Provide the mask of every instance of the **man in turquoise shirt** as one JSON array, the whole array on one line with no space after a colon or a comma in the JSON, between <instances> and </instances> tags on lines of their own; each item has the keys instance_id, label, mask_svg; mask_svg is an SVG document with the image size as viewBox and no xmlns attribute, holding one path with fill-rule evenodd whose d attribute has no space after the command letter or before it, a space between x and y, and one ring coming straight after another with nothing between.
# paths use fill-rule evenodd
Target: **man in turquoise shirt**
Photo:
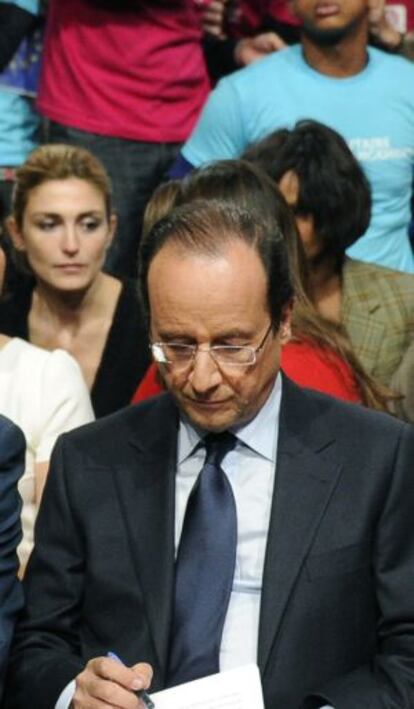
<instances>
[{"instance_id":1,"label":"man in turquoise shirt","mask_svg":"<svg viewBox=\"0 0 414 709\"><path fill-rule=\"evenodd\" d=\"M303 23L302 43L278 52L261 61L222 80L211 96L192 135L183 149L183 158L195 167L212 160L238 156L249 145L277 128L292 127L299 119L312 118L325 123L342 134L363 166L370 181L373 193L373 208L371 225L365 234L348 252L352 257L404 271L414 272L414 260L408 236L414 160L414 66L406 60L368 47L368 0L340 0L329 4L314 0L294 0L295 11Z\"/></svg>"}]
</instances>

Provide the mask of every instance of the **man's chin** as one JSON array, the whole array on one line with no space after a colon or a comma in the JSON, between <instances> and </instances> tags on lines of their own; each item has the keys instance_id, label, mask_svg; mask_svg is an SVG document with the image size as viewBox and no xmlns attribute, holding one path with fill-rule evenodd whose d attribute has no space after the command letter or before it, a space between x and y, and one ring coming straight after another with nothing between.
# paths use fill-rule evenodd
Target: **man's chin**
<instances>
[{"instance_id":1,"label":"man's chin","mask_svg":"<svg viewBox=\"0 0 414 709\"><path fill-rule=\"evenodd\" d=\"M320 27L316 26L311 22L304 20L302 27L302 33L318 46L322 46L331 47L335 46L344 40L350 33L353 29L356 23L352 22L345 26L337 27Z\"/></svg>"},{"instance_id":2,"label":"man's chin","mask_svg":"<svg viewBox=\"0 0 414 709\"><path fill-rule=\"evenodd\" d=\"M216 432L227 430L238 423L238 413L228 404L223 403L219 404L204 402L190 402L181 400L179 403L181 408L194 426L207 431Z\"/></svg>"}]
</instances>

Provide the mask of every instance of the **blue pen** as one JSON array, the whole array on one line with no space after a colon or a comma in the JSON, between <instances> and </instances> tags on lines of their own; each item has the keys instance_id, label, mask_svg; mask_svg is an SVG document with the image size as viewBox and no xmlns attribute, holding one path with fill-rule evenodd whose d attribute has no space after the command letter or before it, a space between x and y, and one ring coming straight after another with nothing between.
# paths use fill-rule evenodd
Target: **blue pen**
<instances>
[{"instance_id":1,"label":"blue pen","mask_svg":"<svg viewBox=\"0 0 414 709\"><path fill-rule=\"evenodd\" d=\"M145 690L139 690L135 693L139 699L143 702L148 709L155 709L155 705L148 694ZM122 664L124 664L120 658L112 651L107 652L107 657L113 659Z\"/></svg>"}]
</instances>

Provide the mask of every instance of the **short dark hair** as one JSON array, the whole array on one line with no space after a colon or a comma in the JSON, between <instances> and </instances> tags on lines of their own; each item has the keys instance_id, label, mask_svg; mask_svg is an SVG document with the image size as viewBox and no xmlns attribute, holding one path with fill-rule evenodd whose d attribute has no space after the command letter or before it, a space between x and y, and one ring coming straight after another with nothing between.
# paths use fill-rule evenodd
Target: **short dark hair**
<instances>
[{"instance_id":1,"label":"short dark hair","mask_svg":"<svg viewBox=\"0 0 414 709\"><path fill-rule=\"evenodd\" d=\"M298 214L313 216L316 229L323 238L326 246L326 250L340 257L368 228L371 214L371 192L369 183L360 165L343 138L334 130L316 121L310 120L301 120L290 130L285 128L274 132L259 142L251 146L244 154L244 159L260 166L277 183L287 172L292 171L297 175L299 183L298 202L296 208Z\"/></svg>"},{"instance_id":2,"label":"short dark hair","mask_svg":"<svg viewBox=\"0 0 414 709\"><path fill-rule=\"evenodd\" d=\"M256 212L220 199L197 199L190 203L175 207L169 214L156 223L152 229L142 240L140 251L140 283L142 300L148 317L149 315L148 274L151 263L155 256L167 243L176 245L186 251L214 257L221 254L230 243L239 240L254 248L263 265L268 280L268 307L275 329L279 326L284 308L293 298L293 288L290 274L289 261L285 240L276 222L263 218Z\"/></svg>"}]
</instances>

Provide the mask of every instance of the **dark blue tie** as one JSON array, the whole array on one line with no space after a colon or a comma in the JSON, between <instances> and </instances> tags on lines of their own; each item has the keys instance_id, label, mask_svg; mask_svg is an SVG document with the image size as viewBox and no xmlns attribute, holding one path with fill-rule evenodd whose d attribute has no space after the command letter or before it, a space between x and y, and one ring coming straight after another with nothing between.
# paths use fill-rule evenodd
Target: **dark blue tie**
<instances>
[{"instance_id":1,"label":"dark blue tie","mask_svg":"<svg viewBox=\"0 0 414 709\"><path fill-rule=\"evenodd\" d=\"M234 574L237 539L237 517L234 497L229 481L220 466L224 456L236 445L236 437L226 432L218 434L210 434L205 438L206 460L188 501L176 563L175 578L175 597L174 614L171 635L168 678L168 686L173 686L219 671L219 653L223 627L231 592Z\"/></svg>"}]
</instances>

